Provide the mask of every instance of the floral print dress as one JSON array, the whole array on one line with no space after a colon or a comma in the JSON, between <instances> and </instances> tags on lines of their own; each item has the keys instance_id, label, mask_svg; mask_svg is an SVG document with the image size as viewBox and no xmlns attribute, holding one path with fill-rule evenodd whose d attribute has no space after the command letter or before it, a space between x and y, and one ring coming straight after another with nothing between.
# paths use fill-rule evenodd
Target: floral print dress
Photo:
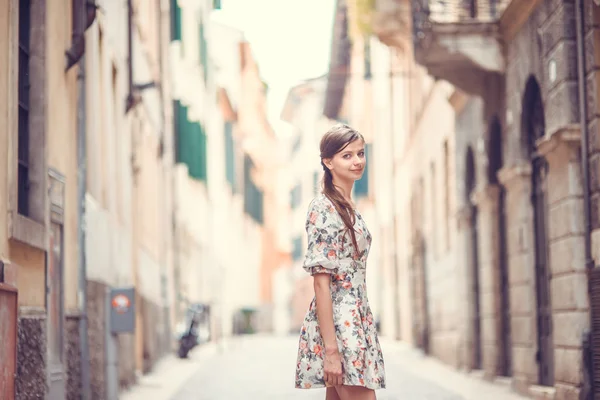
<instances>
[{"instance_id":1,"label":"floral print dress","mask_svg":"<svg viewBox=\"0 0 600 400\"><path fill-rule=\"evenodd\" d=\"M342 360L344 385L361 386L373 389L385 388L384 361L367 296L365 275L367 258L371 243L371 236L361 215L357 211L354 226L356 239L359 249L358 256L354 250L351 237L334 205L323 193L310 203L306 224L308 239L308 248L303 267L309 274L324 273L331 273L331 289L334 323L338 346ZM324 344L319 329L316 308L316 299L313 298L301 329L296 370L295 384L296 388L325 388L323 365L324 353Z\"/></svg>"}]
</instances>

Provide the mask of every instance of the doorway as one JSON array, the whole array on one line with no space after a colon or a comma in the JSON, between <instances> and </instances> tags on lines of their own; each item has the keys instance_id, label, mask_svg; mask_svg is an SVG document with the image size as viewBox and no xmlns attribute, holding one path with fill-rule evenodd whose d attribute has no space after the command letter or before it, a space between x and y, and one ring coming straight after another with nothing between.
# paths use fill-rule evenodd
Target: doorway
<instances>
[{"instance_id":1,"label":"doorway","mask_svg":"<svg viewBox=\"0 0 600 400\"><path fill-rule=\"evenodd\" d=\"M509 279L507 258L506 231L506 210L505 203L506 193L504 187L499 183L498 174L503 165L503 153L502 130L499 120L496 116L492 121L490 128L490 134L488 150L488 182L493 185L497 186L499 190L498 197L498 205L496 217L497 237L498 270L494 275L498 282L496 296L498 296L498 319L497 332L499 340L498 345L497 374L501 376L512 376L511 334L509 288Z\"/></svg>"},{"instance_id":2,"label":"doorway","mask_svg":"<svg viewBox=\"0 0 600 400\"><path fill-rule=\"evenodd\" d=\"M471 276L471 285L470 292L472 308L472 317L471 321L473 338L473 345L472 362L471 369L482 369L482 351L481 328L481 315L479 265L478 242L478 212L477 208L470 200L473 193L476 187L476 174L474 153L471 147L467 148L465 178L466 199L468 206L468 211L471 223L468 226L468 249L467 260L469 260L469 268Z\"/></svg>"},{"instance_id":3,"label":"doorway","mask_svg":"<svg viewBox=\"0 0 600 400\"><path fill-rule=\"evenodd\" d=\"M530 77L527 83L523 100L522 125L522 140L532 167L531 187L531 202L533 210L534 246L534 262L537 320L537 331L538 347L536 355L539 371L539 385L554 386L554 363L552 325L552 311L550 291L549 251L547 233L548 210L547 199L547 186L548 164L545 158L538 153L536 147L536 141L545 136L545 124L543 103L539 86L535 78Z\"/></svg>"}]
</instances>

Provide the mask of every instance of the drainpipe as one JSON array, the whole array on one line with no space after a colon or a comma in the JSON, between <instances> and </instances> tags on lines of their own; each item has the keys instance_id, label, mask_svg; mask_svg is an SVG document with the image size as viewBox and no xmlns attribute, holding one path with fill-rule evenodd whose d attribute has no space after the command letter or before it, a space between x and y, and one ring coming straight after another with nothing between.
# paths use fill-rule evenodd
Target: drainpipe
<instances>
[{"instance_id":1,"label":"drainpipe","mask_svg":"<svg viewBox=\"0 0 600 400\"><path fill-rule=\"evenodd\" d=\"M127 42L128 60L127 64L128 80L128 94L126 100L126 114L134 107L137 102L134 94L133 75L132 43L133 29L133 13L132 0L127 0L127 8L128 12L127 21Z\"/></svg>"},{"instance_id":2,"label":"drainpipe","mask_svg":"<svg viewBox=\"0 0 600 400\"><path fill-rule=\"evenodd\" d=\"M85 217L86 213L85 202L85 197L87 189L86 115L86 92L85 69L85 58L82 53L85 47L84 28L87 24L86 15L80 7L72 11L79 14L76 19L80 22L76 28L82 29L77 34L79 38L77 46L82 52L79 56L77 81L78 91L77 120L77 186L78 238L78 262L79 266L78 281L78 298L80 313L79 331L81 351L81 399L86 400L91 399L90 375L89 342L88 344L87 293L86 238ZM73 59L68 60L68 69Z\"/></svg>"},{"instance_id":3,"label":"drainpipe","mask_svg":"<svg viewBox=\"0 0 600 400\"><path fill-rule=\"evenodd\" d=\"M166 109L164 87L162 83L165 74L164 57L163 53L165 49L163 40L165 27L169 26L163 21L164 15L162 8L162 0L156 0L156 4L158 17L158 52L159 78L160 85L158 85L161 110L160 127L161 131L160 135L159 154L159 159L162 160L163 172L163 184L165 187L169 185L169 179L171 175L168 173L171 166L171 159L166 157L168 164L165 160L166 124ZM171 336L171 320L168 281L169 283L168 254L168 249L163 239L162 260L163 267L160 276L162 298L165 324L164 330L166 350L170 348L169 344ZM163 200L163 213L165 212L168 198L166 190L163 190L162 196ZM169 232L168 223L163 228L163 233ZM170 215L166 218L163 214L162 222L169 221Z\"/></svg>"},{"instance_id":4,"label":"drainpipe","mask_svg":"<svg viewBox=\"0 0 600 400\"><path fill-rule=\"evenodd\" d=\"M578 70L578 85L579 107L579 122L581 126L581 136L582 166L584 191L583 196L584 201L585 235L585 260L586 266L589 270L594 267L594 261L592 257L591 250L590 192L589 183L589 164L588 143L589 133L587 123L587 93L585 73L585 62L586 64L584 44L585 39L584 14L584 4L583 0L576 0L576 7L577 60Z\"/></svg>"},{"instance_id":5,"label":"drainpipe","mask_svg":"<svg viewBox=\"0 0 600 400\"><path fill-rule=\"evenodd\" d=\"M586 270L588 271L588 295L591 295L591 281L589 274L595 267L595 263L592 257L591 246L591 209L589 175L589 161L588 144L589 132L587 122L587 92L585 70L586 61L585 54L585 28L584 23L585 9L584 0L576 0L575 8L576 18L576 35L578 79L579 121L581 128L581 155L583 184L584 234L584 249ZM593 358L591 352L595 345L591 343L593 336L593 310L590 308L590 324L591 330L585 333L583 338L584 354L584 371L587 371L587 376L584 380L584 390L588 391L586 397L590 397L594 391L594 367Z\"/></svg>"}]
</instances>

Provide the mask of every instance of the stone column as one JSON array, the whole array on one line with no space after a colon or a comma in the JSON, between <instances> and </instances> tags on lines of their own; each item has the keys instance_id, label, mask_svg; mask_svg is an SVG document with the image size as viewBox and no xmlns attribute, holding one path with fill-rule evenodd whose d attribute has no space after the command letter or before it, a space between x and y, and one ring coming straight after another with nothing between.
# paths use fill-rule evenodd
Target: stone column
<instances>
[{"instance_id":1,"label":"stone column","mask_svg":"<svg viewBox=\"0 0 600 400\"><path fill-rule=\"evenodd\" d=\"M500 297L500 276L499 221L499 199L501 188L494 184L489 184L477 190L472 197L472 202L478 206L478 221L479 269L481 329L482 361L485 378L492 378L497 374L501 342L499 333L501 328L500 311L501 302Z\"/></svg>"},{"instance_id":2,"label":"stone column","mask_svg":"<svg viewBox=\"0 0 600 400\"><path fill-rule=\"evenodd\" d=\"M532 167L528 160L523 162L502 168L498 174L500 181L506 189L505 209L506 213L507 257L510 315L513 373L513 385L518 392L527 393L530 382L537 382L538 372L536 360L536 346L537 328L535 313L536 305L534 272L535 266L533 214L533 209L531 203L531 181Z\"/></svg>"},{"instance_id":3,"label":"stone column","mask_svg":"<svg viewBox=\"0 0 600 400\"><path fill-rule=\"evenodd\" d=\"M458 314L457 318L459 335L457 350L458 367L463 369L470 370L473 364L473 349L474 339L472 325L472 320L474 312L471 293L472 283L472 275L470 269L472 262L471 234L472 226L472 213L470 205L466 205L461 208L457 214L458 246L457 267L458 281L457 294L458 298L457 303L457 308Z\"/></svg>"},{"instance_id":4,"label":"stone column","mask_svg":"<svg viewBox=\"0 0 600 400\"><path fill-rule=\"evenodd\" d=\"M582 380L582 335L589 327L589 310L584 250L584 239L583 188L581 172L579 128L560 130L538 144L538 151L548 160L549 170L547 179L549 260L550 276L550 294L552 310L552 336L554 348L554 368L556 399L579 399Z\"/></svg>"}]
</instances>

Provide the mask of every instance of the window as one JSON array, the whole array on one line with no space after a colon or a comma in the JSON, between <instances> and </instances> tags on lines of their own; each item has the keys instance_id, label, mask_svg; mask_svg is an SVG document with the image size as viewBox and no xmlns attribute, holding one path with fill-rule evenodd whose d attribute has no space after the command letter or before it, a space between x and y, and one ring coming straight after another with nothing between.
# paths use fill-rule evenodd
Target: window
<instances>
[{"instance_id":1,"label":"window","mask_svg":"<svg viewBox=\"0 0 600 400\"><path fill-rule=\"evenodd\" d=\"M437 214L436 210L437 202L436 179L436 171L434 162L432 162L430 166L430 170L431 180L430 184L431 186L430 196L431 206L431 222L429 225L432 241L432 251L435 258L437 255L437 231L435 228L437 221Z\"/></svg>"},{"instance_id":2,"label":"window","mask_svg":"<svg viewBox=\"0 0 600 400\"><path fill-rule=\"evenodd\" d=\"M30 39L31 27L30 0L20 0L19 9L18 77L18 149L17 153L18 165L18 213L25 216L30 216L29 192L30 184L30 166L29 162L30 156L30 139L29 124L30 104L29 100L30 82L29 64L30 56Z\"/></svg>"},{"instance_id":3,"label":"window","mask_svg":"<svg viewBox=\"0 0 600 400\"><path fill-rule=\"evenodd\" d=\"M208 81L209 66L208 53L208 43L206 39L206 35L205 30L202 13L199 17L199 59L203 69L203 74L205 85Z\"/></svg>"},{"instance_id":4,"label":"window","mask_svg":"<svg viewBox=\"0 0 600 400\"><path fill-rule=\"evenodd\" d=\"M293 240L292 258L295 262L296 261L301 259L303 254L303 245L302 236L296 236Z\"/></svg>"},{"instance_id":5,"label":"window","mask_svg":"<svg viewBox=\"0 0 600 400\"><path fill-rule=\"evenodd\" d=\"M48 208L46 203L47 195L47 178L45 133L47 104L46 89L46 42L44 35L46 12L46 2L41 2L33 8L28 0L18 0L18 7L11 8L15 12L8 20L15 24L17 39L14 44L14 51L8 52L10 68L15 74L9 74L8 108L8 130L13 136L11 141L12 145L8 152L10 169L8 182L9 238L36 248L45 250L47 245L45 223Z\"/></svg>"},{"instance_id":6,"label":"window","mask_svg":"<svg viewBox=\"0 0 600 400\"><path fill-rule=\"evenodd\" d=\"M365 167L363 175L361 179L355 182L354 190L357 197L367 197L369 193L369 169L371 149L371 144L365 144L365 154L366 160Z\"/></svg>"},{"instance_id":7,"label":"window","mask_svg":"<svg viewBox=\"0 0 600 400\"><path fill-rule=\"evenodd\" d=\"M224 125L225 145L225 152L226 174L226 178L228 182L234 193L236 189L235 180L235 156L233 134L233 126L231 122L227 121Z\"/></svg>"},{"instance_id":8,"label":"window","mask_svg":"<svg viewBox=\"0 0 600 400\"><path fill-rule=\"evenodd\" d=\"M443 159L444 167L443 165L444 183L444 208L445 240L445 244L446 250L450 250L450 182L449 184L450 174L449 149L447 139L443 146Z\"/></svg>"},{"instance_id":9,"label":"window","mask_svg":"<svg viewBox=\"0 0 600 400\"><path fill-rule=\"evenodd\" d=\"M364 41L364 79L369 81L372 77L371 58L370 38L365 38Z\"/></svg>"},{"instance_id":10,"label":"window","mask_svg":"<svg viewBox=\"0 0 600 400\"><path fill-rule=\"evenodd\" d=\"M302 187L300 183L299 183L292 189L291 194L291 209L295 209L300 205L302 196Z\"/></svg>"},{"instance_id":11,"label":"window","mask_svg":"<svg viewBox=\"0 0 600 400\"><path fill-rule=\"evenodd\" d=\"M317 171L315 171L313 175L313 188L315 195L321 191L320 181L321 173Z\"/></svg>"},{"instance_id":12,"label":"window","mask_svg":"<svg viewBox=\"0 0 600 400\"><path fill-rule=\"evenodd\" d=\"M244 210L253 220L259 224L264 223L263 204L263 193L259 187L254 182L251 177L254 164L249 155L244 155Z\"/></svg>"}]
</instances>

